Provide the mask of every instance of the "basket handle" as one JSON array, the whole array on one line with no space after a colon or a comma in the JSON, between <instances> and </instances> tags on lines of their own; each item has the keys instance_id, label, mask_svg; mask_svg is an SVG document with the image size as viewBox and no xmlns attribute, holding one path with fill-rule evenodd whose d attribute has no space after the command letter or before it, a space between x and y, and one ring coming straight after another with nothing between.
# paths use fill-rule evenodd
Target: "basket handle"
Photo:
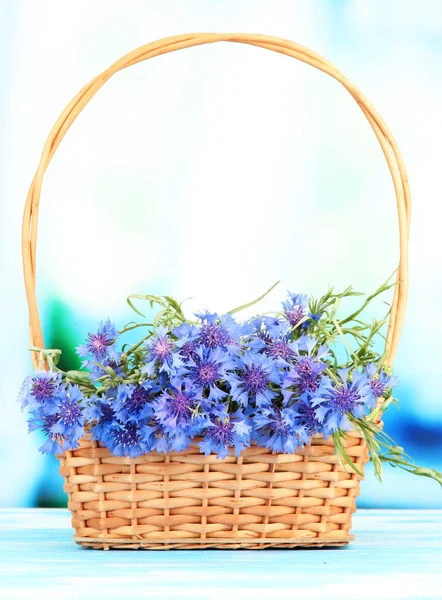
<instances>
[{"instance_id":1,"label":"basket handle","mask_svg":"<svg viewBox=\"0 0 442 600\"><path fill-rule=\"evenodd\" d=\"M39 164L28 194L23 217L22 236L22 251L25 286L29 310L30 342L31 346L44 348L44 344L35 293L36 255L39 204L43 177L62 139L72 124L86 105L111 76L123 69L153 57L190 47L216 42L233 42L247 44L263 48L293 57L314 67L331 76L344 86L358 104L372 128L384 153L391 175L395 191L399 224L400 258L395 289L388 328L386 344L388 364L392 364L396 353L403 324L408 291L408 244L410 220L410 194L406 172L402 157L394 138L382 119L373 106L355 86L329 62L310 49L284 39L256 34L235 34L196 33L168 37L141 47L125 55L91 81L71 100L54 125L46 141ZM32 352L33 365L37 367L37 354Z\"/></svg>"}]
</instances>

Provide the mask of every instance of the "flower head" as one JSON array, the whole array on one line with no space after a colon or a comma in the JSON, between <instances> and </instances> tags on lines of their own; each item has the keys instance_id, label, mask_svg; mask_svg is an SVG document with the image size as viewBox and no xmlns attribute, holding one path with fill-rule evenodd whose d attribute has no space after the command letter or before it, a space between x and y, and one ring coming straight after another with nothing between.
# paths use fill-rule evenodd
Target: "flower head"
<instances>
[{"instance_id":1,"label":"flower head","mask_svg":"<svg viewBox=\"0 0 442 600\"><path fill-rule=\"evenodd\" d=\"M35 372L32 376L28 376L24 381L21 388L18 399L21 403L22 409L28 406L31 410L48 403L53 402L61 384L61 373L57 372L40 370Z\"/></svg>"},{"instance_id":2,"label":"flower head","mask_svg":"<svg viewBox=\"0 0 442 600\"><path fill-rule=\"evenodd\" d=\"M316 350L316 346L317 342L315 338L304 335L295 342L295 350L293 360L293 366L288 370L284 376L282 386L282 392L285 403L289 402L293 396L299 397L303 393L320 394L320 388L323 382L323 373L327 366L325 360L329 354L328 348L323 344Z\"/></svg>"},{"instance_id":3,"label":"flower head","mask_svg":"<svg viewBox=\"0 0 442 600\"><path fill-rule=\"evenodd\" d=\"M114 398L110 398L106 396L101 398L94 396L90 398L84 411L85 420L91 425L92 438L102 442L107 430L115 420L116 417L113 405Z\"/></svg>"},{"instance_id":4,"label":"flower head","mask_svg":"<svg viewBox=\"0 0 442 600\"><path fill-rule=\"evenodd\" d=\"M216 401L226 396L226 392L220 389L219 385L221 381L228 378L228 374L234 367L231 357L228 353L219 348L211 349L200 347L195 352L195 358L188 362L188 376L193 385L200 393L207 392L210 400Z\"/></svg>"},{"instance_id":5,"label":"flower head","mask_svg":"<svg viewBox=\"0 0 442 600\"><path fill-rule=\"evenodd\" d=\"M66 436L70 435L72 439L78 439L84 434L84 417L81 410L84 406L84 398L77 385L67 385L57 396L56 407L56 413L58 416L58 422L53 431L62 435Z\"/></svg>"},{"instance_id":6,"label":"flower head","mask_svg":"<svg viewBox=\"0 0 442 600\"><path fill-rule=\"evenodd\" d=\"M171 337L170 333L166 327L161 326L156 329L154 334L149 339L146 343L147 353L145 360L145 365L141 371L149 376L147 377L153 377L156 371L163 372L171 376L175 375L183 364L183 362L176 344Z\"/></svg>"},{"instance_id":7,"label":"flower head","mask_svg":"<svg viewBox=\"0 0 442 600\"><path fill-rule=\"evenodd\" d=\"M160 422L159 418L155 415L148 424L141 427L142 435L149 452L154 451L165 453L171 451L176 452L180 452L188 448L195 434L192 428L188 426L181 427L179 426L174 427L168 426Z\"/></svg>"},{"instance_id":8,"label":"flower head","mask_svg":"<svg viewBox=\"0 0 442 600\"><path fill-rule=\"evenodd\" d=\"M86 344L77 346L77 352L80 357L93 357L94 360L101 363L109 359L115 359L115 353L114 346L118 333L113 323L108 319L105 321L100 321L97 332L88 334Z\"/></svg>"},{"instance_id":9,"label":"flower head","mask_svg":"<svg viewBox=\"0 0 442 600\"><path fill-rule=\"evenodd\" d=\"M250 326L249 335L247 341L250 348L258 350L263 350L269 346L273 340L273 338L270 332L274 327L278 327L281 323L277 318L266 316L268 315L261 315L250 320Z\"/></svg>"},{"instance_id":10,"label":"flower head","mask_svg":"<svg viewBox=\"0 0 442 600\"><path fill-rule=\"evenodd\" d=\"M55 454L63 452L64 448L64 440L62 436L54 434L53 429L57 422L58 418L57 414L45 414L44 410L40 407L33 411L31 416L28 420L28 432L31 432L35 430L40 429L47 438L45 442L38 450L44 454Z\"/></svg>"},{"instance_id":11,"label":"flower head","mask_svg":"<svg viewBox=\"0 0 442 600\"><path fill-rule=\"evenodd\" d=\"M375 365L371 363L366 366L366 372L369 378L369 384L372 392L375 398L385 397L390 390L400 384L396 376L388 375L383 369L379 372Z\"/></svg>"},{"instance_id":12,"label":"flower head","mask_svg":"<svg viewBox=\"0 0 442 600\"><path fill-rule=\"evenodd\" d=\"M87 359L81 364L90 371L90 376L92 380L96 380L107 372L102 368L108 366L118 371L121 353L117 352L115 345L118 333L113 323L108 319L105 321L100 321L97 332L88 334L86 344L79 345L77 348L77 355Z\"/></svg>"},{"instance_id":13,"label":"flower head","mask_svg":"<svg viewBox=\"0 0 442 600\"><path fill-rule=\"evenodd\" d=\"M195 358L195 353L198 346L198 342L197 340L201 332L198 326L184 322L179 326L175 327L172 332L177 339L175 343L180 350L180 353L184 360Z\"/></svg>"},{"instance_id":14,"label":"flower head","mask_svg":"<svg viewBox=\"0 0 442 600\"><path fill-rule=\"evenodd\" d=\"M241 329L239 325L232 316L228 314L221 316L215 313L210 313L206 311L205 313L194 313L201 320L200 333L198 340L205 347L211 349L220 348L225 349L230 346L234 346L239 344L241 333Z\"/></svg>"},{"instance_id":15,"label":"flower head","mask_svg":"<svg viewBox=\"0 0 442 600\"><path fill-rule=\"evenodd\" d=\"M296 449L304 444L309 442L309 436L304 426L297 424L293 412L289 409L280 409L272 407L262 408L253 418L256 439L259 444L276 452L293 453Z\"/></svg>"},{"instance_id":16,"label":"flower head","mask_svg":"<svg viewBox=\"0 0 442 600\"><path fill-rule=\"evenodd\" d=\"M140 384L123 384L118 386L116 398L113 405L113 408L119 421L124 423L128 421L138 422L151 416L153 412L153 404L156 394L160 388L154 383L150 381L145 381Z\"/></svg>"},{"instance_id":17,"label":"flower head","mask_svg":"<svg viewBox=\"0 0 442 600\"><path fill-rule=\"evenodd\" d=\"M127 456L134 458L147 452L148 450L139 426L135 421L128 421L124 424L116 420L114 420L109 427L106 427L102 440L106 447L116 456Z\"/></svg>"},{"instance_id":18,"label":"flower head","mask_svg":"<svg viewBox=\"0 0 442 600\"><path fill-rule=\"evenodd\" d=\"M307 311L308 301L307 295L299 294L294 294L288 291L288 299L284 302L282 304L286 318L289 323L292 327L296 327L299 323L306 315Z\"/></svg>"},{"instance_id":19,"label":"flower head","mask_svg":"<svg viewBox=\"0 0 442 600\"><path fill-rule=\"evenodd\" d=\"M195 413L202 401L201 394L190 386L185 384L181 381L177 380L166 390L161 395L155 409L155 415L159 423L165 427L174 428L182 428L187 429L192 426L192 420Z\"/></svg>"},{"instance_id":20,"label":"flower head","mask_svg":"<svg viewBox=\"0 0 442 600\"><path fill-rule=\"evenodd\" d=\"M324 431L326 435L338 429L348 430L351 425L346 415L351 415L356 418L362 417L367 408L371 407L375 404L375 400L371 391L367 375L354 370L351 374L351 379L348 378L349 373L349 369L341 369L338 371L339 379L335 381L328 380L326 392L320 397L315 396L312 400L312 405L317 407L316 414L319 420L323 425Z\"/></svg>"},{"instance_id":21,"label":"flower head","mask_svg":"<svg viewBox=\"0 0 442 600\"><path fill-rule=\"evenodd\" d=\"M227 412L227 407L220 405L209 413L209 417L203 429L203 441L198 444L202 451L207 455L216 452L218 458L224 459L229 453L232 447L237 457L246 447L250 445L250 434L252 427L247 423L247 419L241 411L238 411L232 415Z\"/></svg>"},{"instance_id":22,"label":"flower head","mask_svg":"<svg viewBox=\"0 0 442 600\"><path fill-rule=\"evenodd\" d=\"M248 405L250 401L255 401L258 407L269 403L278 395L270 387L271 383L278 385L281 380L279 364L266 355L248 351L242 357L237 359L237 367L238 371L231 375L228 380L231 387L231 394L234 400L244 407Z\"/></svg>"},{"instance_id":23,"label":"flower head","mask_svg":"<svg viewBox=\"0 0 442 600\"><path fill-rule=\"evenodd\" d=\"M254 321L255 327L254 335L248 344L251 349L260 350L264 352L273 359L280 362L282 366L286 366L293 358L295 353L296 347L295 343L291 339L292 332L289 323L285 321L280 321L273 318L266 317Z\"/></svg>"},{"instance_id":24,"label":"flower head","mask_svg":"<svg viewBox=\"0 0 442 600\"><path fill-rule=\"evenodd\" d=\"M310 394L306 393L301 396L291 408L292 414L294 418L294 421L297 425L302 427L309 436L322 432L322 425L318 418L316 413L317 409L312 404Z\"/></svg>"},{"instance_id":25,"label":"flower head","mask_svg":"<svg viewBox=\"0 0 442 600\"><path fill-rule=\"evenodd\" d=\"M30 419L28 421L30 431L40 428L48 438L40 449L41 452L47 454L61 452L78 447L78 441L84 434L84 428L85 418L82 410L84 407L84 397L77 386L68 385L59 391L53 403L48 405L38 407L36 410L32 411Z\"/></svg>"},{"instance_id":26,"label":"flower head","mask_svg":"<svg viewBox=\"0 0 442 600\"><path fill-rule=\"evenodd\" d=\"M290 340L289 324L286 322L279 322L276 324L267 328L269 339L267 343L266 353L272 358L280 361L284 364L288 364L294 357L296 349L296 343Z\"/></svg>"}]
</instances>

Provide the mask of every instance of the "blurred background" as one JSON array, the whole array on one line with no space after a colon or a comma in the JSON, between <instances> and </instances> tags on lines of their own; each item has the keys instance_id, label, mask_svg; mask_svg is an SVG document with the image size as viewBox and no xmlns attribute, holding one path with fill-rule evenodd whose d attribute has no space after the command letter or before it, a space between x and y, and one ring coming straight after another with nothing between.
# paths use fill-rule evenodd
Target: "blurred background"
<instances>
[{"instance_id":1,"label":"blurred background","mask_svg":"<svg viewBox=\"0 0 442 600\"><path fill-rule=\"evenodd\" d=\"M72 350L99 321L109 315L121 327L134 317L124 300L131 293L171 294L180 299L191 296L187 311L206 308L222 312L258 296L279 278L283 282L263 303L262 310L277 308L287 289L320 295L330 283L340 290L350 284L362 292L372 292L393 272L398 262L398 233L393 186L378 142L355 102L339 84L320 72L287 57L245 45L217 44L190 49L137 65L113 77L86 108L61 144L45 178L42 196L38 256L38 295L47 346L62 348L64 365L75 369L79 364ZM414 205L410 248L411 290L405 329L394 369L402 382L397 394L402 408L391 408L385 419L387 431L421 464L442 469L442 408L439 345L442 334L442 300L440 216L440 141L442 137L442 4L437 0L310 0L185 0L104 1L0 0L0 235L1 337L0 506L63 506L66 502L56 459L38 454L42 439L26 433L26 420L15 400L23 378L31 371L25 299L21 268L20 237L22 207L47 134L63 108L84 84L128 51L164 36L195 31L240 31L280 36L309 46L337 65L372 101L396 136L408 167ZM442 492L435 482L387 468L383 485L376 482L370 467L358 505L368 507L442 507ZM385 312L382 305L373 306L376 317Z\"/></svg>"}]
</instances>

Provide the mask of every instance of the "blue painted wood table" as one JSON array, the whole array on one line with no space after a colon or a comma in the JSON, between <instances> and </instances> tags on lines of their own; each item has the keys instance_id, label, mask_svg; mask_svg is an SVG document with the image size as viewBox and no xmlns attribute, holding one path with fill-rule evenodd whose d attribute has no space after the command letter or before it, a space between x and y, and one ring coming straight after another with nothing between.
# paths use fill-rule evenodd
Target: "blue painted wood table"
<instances>
[{"instance_id":1,"label":"blue painted wood table","mask_svg":"<svg viewBox=\"0 0 442 600\"><path fill-rule=\"evenodd\" d=\"M304 550L284 550L130 551L98 551L84 549L71 542L70 516L68 511L59 509L0 509L0 599L52 600L106 598L192 599L229 600L292 600L338 599L343 600L442 599L442 511L426 511L360 510L354 517L355 542L344 548Z\"/></svg>"}]
</instances>

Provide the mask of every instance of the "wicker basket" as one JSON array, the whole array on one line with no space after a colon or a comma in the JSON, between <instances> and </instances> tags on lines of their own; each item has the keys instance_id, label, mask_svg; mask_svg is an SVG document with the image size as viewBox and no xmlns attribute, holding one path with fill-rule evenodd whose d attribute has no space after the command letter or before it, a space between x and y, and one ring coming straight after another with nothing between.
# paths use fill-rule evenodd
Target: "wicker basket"
<instances>
[{"instance_id":1,"label":"wicker basket","mask_svg":"<svg viewBox=\"0 0 442 600\"><path fill-rule=\"evenodd\" d=\"M351 516L355 509L355 499L358 495L361 476L340 466L331 441L315 435L310 446L291 455L273 453L267 449L254 446L247 449L239 458L231 457L221 460L214 455L204 457L196 446L182 453L159 454L155 452L134 459L114 456L86 434L78 449L59 456L77 543L94 548L170 549L175 548L225 548L310 547L343 545L350 542ZM398 208L400 241L400 261L387 338L388 363L392 364L397 349L404 316L407 292L407 252L410 211L409 187L401 155L392 135L372 105L333 65L311 50L283 39L253 34L189 34L164 39L144 46L126 55L84 87L66 107L50 133L28 195L23 222L23 262L30 321L31 346L44 347L35 293L36 247L39 202L43 176L62 138L87 103L111 76L122 69L148 59L180 49L219 41L245 43L267 49L296 58L328 74L341 83L355 99L372 127L384 153L393 181ZM368 458L366 445L354 431L350 433L345 443L347 452L362 473ZM33 354L34 366L38 358Z\"/></svg>"}]
</instances>

